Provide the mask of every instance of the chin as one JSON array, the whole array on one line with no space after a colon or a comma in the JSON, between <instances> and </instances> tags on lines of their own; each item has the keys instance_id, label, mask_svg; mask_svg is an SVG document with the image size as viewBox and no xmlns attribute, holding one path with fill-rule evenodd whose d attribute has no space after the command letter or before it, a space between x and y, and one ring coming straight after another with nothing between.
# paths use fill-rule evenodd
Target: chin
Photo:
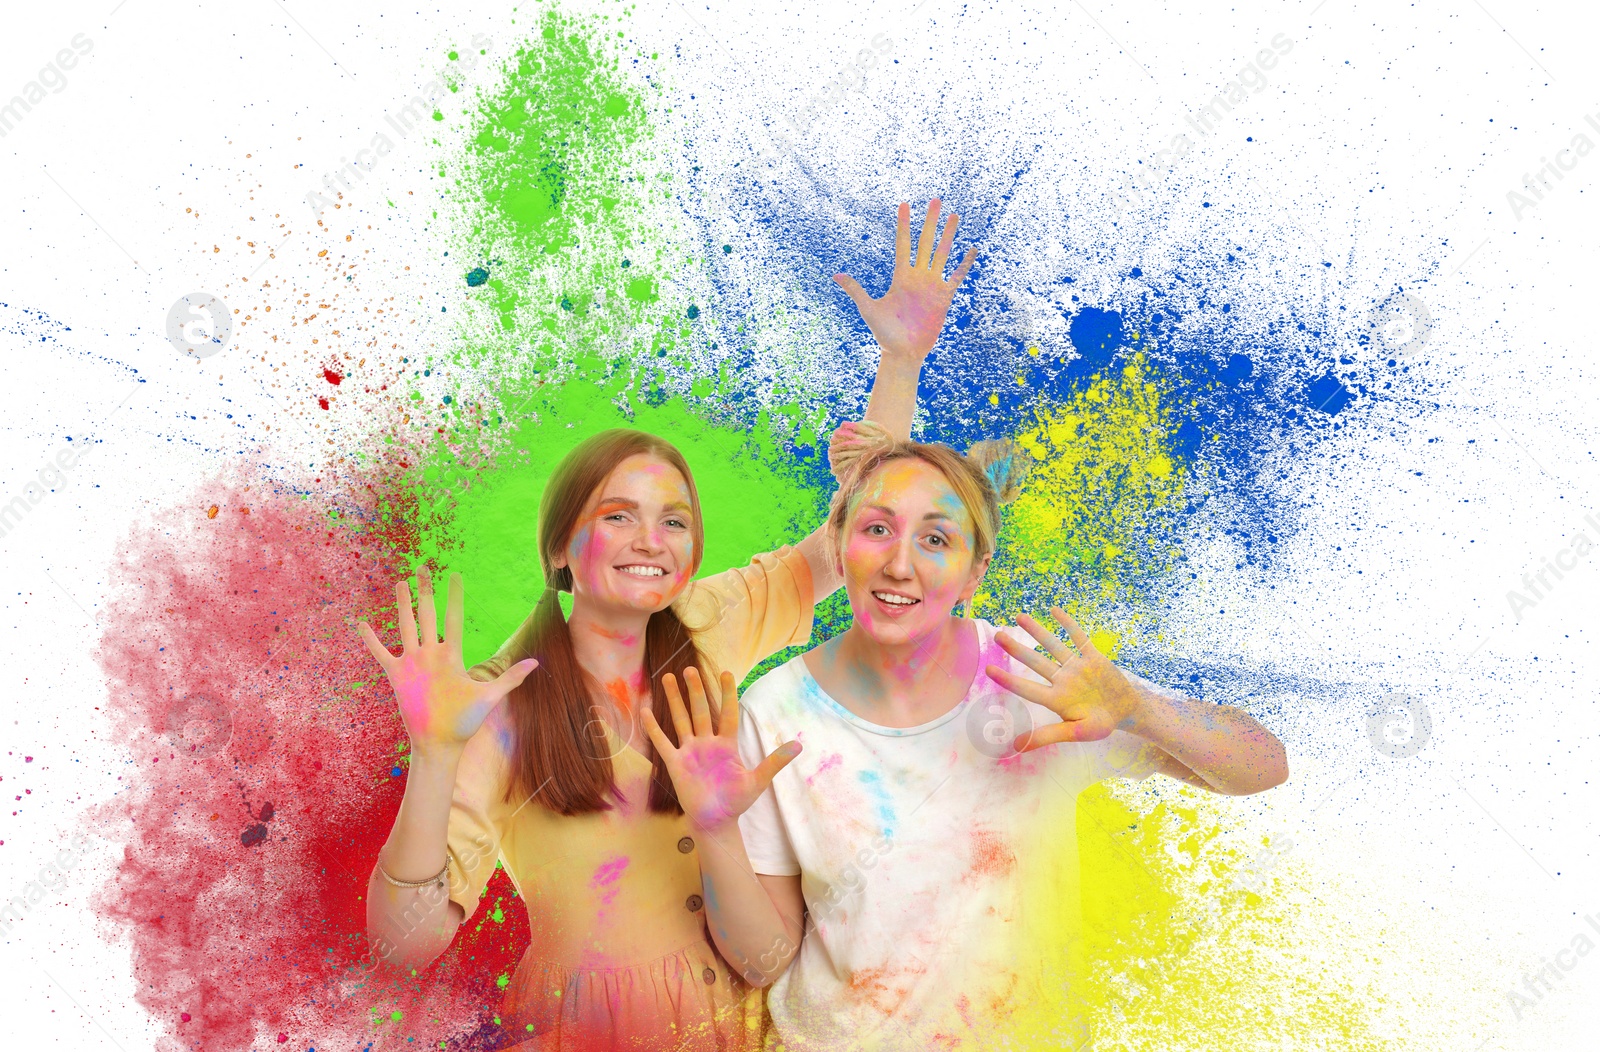
<instances>
[{"instance_id":1,"label":"chin","mask_svg":"<svg viewBox=\"0 0 1600 1052\"><path fill-rule=\"evenodd\" d=\"M687 586L688 580L682 580L670 584L664 583L655 587L643 586L631 589L619 594L614 593L612 599L616 605L637 613L652 614L669 608Z\"/></svg>"},{"instance_id":2,"label":"chin","mask_svg":"<svg viewBox=\"0 0 1600 1052\"><path fill-rule=\"evenodd\" d=\"M920 611L916 614L891 620L879 616L874 612L870 612L864 617L859 609L853 609L855 624L875 643L885 646L899 646L918 640L934 630L941 619L931 619Z\"/></svg>"}]
</instances>

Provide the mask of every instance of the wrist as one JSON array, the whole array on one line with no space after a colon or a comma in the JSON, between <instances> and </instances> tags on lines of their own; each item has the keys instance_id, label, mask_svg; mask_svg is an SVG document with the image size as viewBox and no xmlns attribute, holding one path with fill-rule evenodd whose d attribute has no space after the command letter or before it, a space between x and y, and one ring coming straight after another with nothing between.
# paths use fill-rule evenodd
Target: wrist
<instances>
[{"instance_id":1,"label":"wrist","mask_svg":"<svg viewBox=\"0 0 1600 1052\"><path fill-rule=\"evenodd\" d=\"M926 359L933 349L931 345L927 347L891 346L880 344L880 370L887 366L919 371Z\"/></svg>"},{"instance_id":2,"label":"wrist","mask_svg":"<svg viewBox=\"0 0 1600 1052\"><path fill-rule=\"evenodd\" d=\"M414 739L411 744L412 763L413 767L420 763L439 766L452 765L458 763L464 751L465 743L422 739Z\"/></svg>"},{"instance_id":3,"label":"wrist","mask_svg":"<svg viewBox=\"0 0 1600 1052\"><path fill-rule=\"evenodd\" d=\"M742 841L738 815L729 817L712 822L697 822L696 826L702 835L721 843L727 843L736 839Z\"/></svg>"},{"instance_id":4,"label":"wrist","mask_svg":"<svg viewBox=\"0 0 1600 1052\"><path fill-rule=\"evenodd\" d=\"M1120 725L1131 732L1142 737L1147 737L1146 732L1158 718L1161 699L1152 696L1119 671L1126 693L1124 703L1124 713Z\"/></svg>"}]
</instances>

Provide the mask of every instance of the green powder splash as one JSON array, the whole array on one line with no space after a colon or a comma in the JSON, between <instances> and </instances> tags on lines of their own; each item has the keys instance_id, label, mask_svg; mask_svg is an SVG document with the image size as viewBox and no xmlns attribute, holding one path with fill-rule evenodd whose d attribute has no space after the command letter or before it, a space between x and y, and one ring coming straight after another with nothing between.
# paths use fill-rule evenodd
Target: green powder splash
<instances>
[{"instance_id":1,"label":"green powder splash","mask_svg":"<svg viewBox=\"0 0 1600 1052\"><path fill-rule=\"evenodd\" d=\"M518 626L543 588L535 543L538 498L556 460L580 440L606 427L632 425L678 444L696 474L707 530L704 573L743 563L753 554L799 538L821 520L827 494L816 464L796 462L794 447L822 444L823 411L806 398L782 358L806 355L816 319L784 315L729 317L710 294L702 245L675 202L670 151L651 115L667 105L661 88L629 68L615 21L541 9L534 33L477 101L459 158L449 165L452 250L466 299L455 342L413 394L425 446L415 464L423 557L465 576L468 659L487 655ZM1082 907L1078 992L1108 1049L1279 1047L1287 1038L1307 1047L1381 1048L1369 1030L1371 996L1338 976L1299 977L1295 931L1316 908L1293 896L1236 892L1222 879L1239 865L1238 850L1224 846L1242 825L1227 801L1128 803L1137 791L1098 786L1079 799ZM1058 601L1079 613L1106 652L1156 622L1136 607L1138 577L1168 571L1179 552L1150 543L1154 525L1177 513L1193 480L1174 456L1169 410L1151 365L1137 356L1117 373L1101 375L1061 403L1041 405L1020 438L1036 464L1024 496L1011 508L977 613L996 621ZM777 375L759 413L728 405L729 333L744 348L779 349ZM1041 908L1041 939L1075 923ZM834 596L825 615L837 619L843 596ZM1278 884L1305 877L1291 868Z\"/></svg>"}]
</instances>

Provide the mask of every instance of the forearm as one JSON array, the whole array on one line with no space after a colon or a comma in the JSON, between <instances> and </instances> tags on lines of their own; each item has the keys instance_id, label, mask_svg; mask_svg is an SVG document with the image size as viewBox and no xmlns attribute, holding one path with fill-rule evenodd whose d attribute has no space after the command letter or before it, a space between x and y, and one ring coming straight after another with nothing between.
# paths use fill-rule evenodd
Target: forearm
<instances>
[{"instance_id":1,"label":"forearm","mask_svg":"<svg viewBox=\"0 0 1600 1052\"><path fill-rule=\"evenodd\" d=\"M1157 746L1195 774L1212 790L1227 795L1246 795L1270 789L1288 779L1286 755L1282 744L1269 730L1241 709L1158 693L1134 683L1140 701L1124 726L1129 732Z\"/></svg>"},{"instance_id":2,"label":"forearm","mask_svg":"<svg viewBox=\"0 0 1600 1052\"><path fill-rule=\"evenodd\" d=\"M915 356L883 350L866 411L865 418L881 425L897 440L909 441L915 412L920 374L925 355Z\"/></svg>"},{"instance_id":3,"label":"forearm","mask_svg":"<svg viewBox=\"0 0 1600 1052\"><path fill-rule=\"evenodd\" d=\"M709 931L720 954L753 986L767 986L782 974L797 951L803 931L804 916L797 912L791 917L772 900L750 862L736 822L714 831L703 828L696 832Z\"/></svg>"},{"instance_id":4,"label":"forearm","mask_svg":"<svg viewBox=\"0 0 1600 1052\"><path fill-rule=\"evenodd\" d=\"M924 356L913 356L884 350L864 418L881 425L897 440L908 441L916 405L918 380ZM796 545L806 559L812 575L814 603L819 603L839 588L843 582L828 548L826 526L820 526Z\"/></svg>"},{"instance_id":5,"label":"forearm","mask_svg":"<svg viewBox=\"0 0 1600 1052\"><path fill-rule=\"evenodd\" d=\"M391 834L380 851L379 863L389 875L401 881L423 880L440 872L448 857L446 849L450 805L462 749L454 748L414 750L402 800ZM382 877L375 865L368 884L367 929L379 958L403 968L419 968L435 959L451 942L460 920L450 908L447 883L416 888L398 888Z\"/></svg>"}]
</instances>

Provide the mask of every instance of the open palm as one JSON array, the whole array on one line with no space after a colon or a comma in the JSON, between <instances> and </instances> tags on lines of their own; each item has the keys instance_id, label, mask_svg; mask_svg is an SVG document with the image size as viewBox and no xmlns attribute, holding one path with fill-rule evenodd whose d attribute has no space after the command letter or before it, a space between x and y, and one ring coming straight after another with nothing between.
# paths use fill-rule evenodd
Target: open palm
<instances>
[{"instance_id":1,"label":"open palm","mask_svg":"<svg viewBox=\"0 0 1600 1052\"><path fill-rule=\"evenodd\" d=\"M1049 612L1073 640L1071 647L1027 614L1019 617L1017 623L1045 648L1045 655L1001 633L995 636L1002 649L1045 680L1041 684L990 664L985 671L994 681L1018 696L1052 710L1063 722L1039 728L1015 743L1021 752L1060 742L1100 740L1109 736L1137 707L1140 697L1126 676L1093 645L1086 632L1062 609L1054 606Z\"/></svg>"},{"instance_id":2,"label":"open palm","mask_svg":"<svg viewBox=\"0 0 1600 1052\"><path fill-rule=\"evenodd\" d=\"M674 675L668 672L662 680L678 741L675 746L647 708L643 713L644 724L671 777L684 813L698 826L713 830L739 818L770 785L774 776L802 750L798 742L791 741L779 747L753 771L744 766L737 747L739 708L733 675L725 671L721 674L720 727L715 733L704 683L698 670L691 666L683 673L690 699L687 713Z\"/></svg>"},{"instance_id":3,"label":"open palm","mask_svg":"<svg viewBox=\"0 0 1600 1052\"><path fill-rule=\"evenodd\" d=\"M460 574L449 576L444 639L439 638L431 576L425 566L418 570L420 637L407 582L398 581L395 589L402 654L396 658L378 638L366 621L360 622L357 629L388 678L396 696L403 721L414 747L420 745L460 745L472 737L492 711L538 664L531 657L513 665L493 681L478 681L467 675L462 656L463 614L463 590Z\"/></svg>"},{"instance_id":4,"label":"open palm","mask_svg":"<svg viewBox=\"0 0 1600 1052\"><path fill-rule=\"evenodd\" d=\"M941 203L937 197L930 201L913 258L909 226L909 204L903 201L898 208L895 263L890 286L885 296L873 300L855 279L841 272L833 278L851 297L885 355L907 356L920 362L931 351L942 328L956 290L971 267L977 249L971 247L948 280L944 276L959 218L951 212L935 248L934 237L939 223Z\"/></svg>"}]
</instances>

